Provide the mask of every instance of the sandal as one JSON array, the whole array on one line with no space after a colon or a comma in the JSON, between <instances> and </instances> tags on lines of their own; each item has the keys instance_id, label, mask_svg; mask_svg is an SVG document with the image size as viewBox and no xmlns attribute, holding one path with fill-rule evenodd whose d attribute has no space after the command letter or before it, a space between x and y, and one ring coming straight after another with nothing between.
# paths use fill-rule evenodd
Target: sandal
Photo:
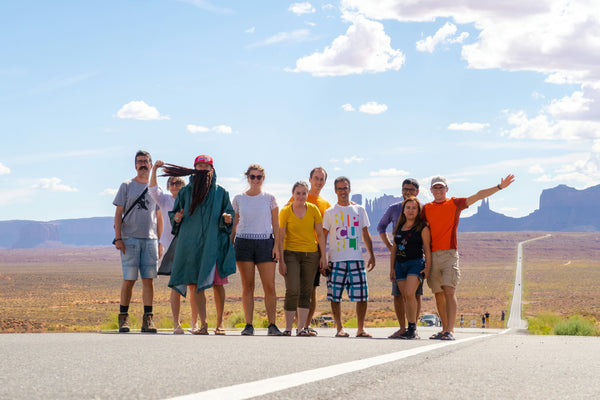
<instances>
[{"instance_id":1,"label":"sandal","mask_svg":"<svg viewBox=\"0 0 600 400\"><path fill-rule=\"evenodd\" d=\"M282 332L282 336L291 336L291 333L293 333L289 330L285 330Z\"/></svg>"},{"instance_id":2,"label":"sandal","mask_svg":"<svg viewBox=\"0 0 600 400\"><path fill-rule=\"evenodd\" d=\"M398 339L402 337L402 334L407 330L403 329L398 329L397 331L392 334L393 335L388 336L388 338L393 339Z\"/></svg>"},{"instance_id":3,"label":"sandal","mask_svg":"<svg viewBox=\"0 0 600 400\"><path fill-rule=\"evenodd\" d=\"M217 327L214 332L216 336L217 335L226 335L226 331L222 328Z\"/></svg>"},{"instance_id":4,"label":"sandal","mask_svg":"<svg viewBox=\"0 0 600 400\"><path fill-rule=\"evenodd\" d=\"M297 329L297 333L296 336L310 337L311 335L311 333L305 328L299 331Z\"/></svg>"},{"instance_id":5,"label":"sandal","mask_svg":"<svg viewBox=\"0 0 600 400\"><path fill-rule=\"evenodd\" d=\"M197 335L209 335L207 326L205 326L201 328L196 328L192 329L192 334Z\"/></svg>"},{"instance_id":6,"label":"sandal","mask_svg":"<svg viewBox=\"0 0 600 400\"><path fill-rule=\"evenodd\" d=\"M372 338L372 335L366 332L367 331L363 331L359 333L357 333L356 337L359 338Z\"/></svg>"},{"instance_id":7,"label":"sandal","mask_svg":"<svg viewBox=\"0 0 600 400\"><path fill-rule=\"evenodd\" d=\"M177 326L179 327L174 328L173 334L185 334L185 331L180 327L182 326Z\"/></svg>"},{"instance_id":8,"label":"sandal","mask_svg":"<svg viewBox=\"0 0 600 400\"><path fill-rule=\"evenodd\" d=\"M342 330L336 333L335 337L341 337L345 338L349 337L349 334L346 332Z\"/></svg>"}]
</instances>

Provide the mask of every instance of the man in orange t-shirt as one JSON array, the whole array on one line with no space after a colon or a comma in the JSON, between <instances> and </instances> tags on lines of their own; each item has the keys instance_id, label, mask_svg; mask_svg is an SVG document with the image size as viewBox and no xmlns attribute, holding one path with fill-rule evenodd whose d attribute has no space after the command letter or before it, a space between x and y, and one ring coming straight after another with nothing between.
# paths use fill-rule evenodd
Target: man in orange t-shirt
<instances>
[{"instance_id":1,"label":"man in orange t-shirt","mask_svg":"<svg viewBox=\"0 0 600 400\"><path fill-rule=\"evenodd\" d=\"M431 182L431 191L435 200L425 205L422 212L430 227L431 233L432 260L430 273L427 282L435 296L436 304L442 323L442 331L431 336L429 339L454 340L453 332L456 319L457 302L455 293L455 289L460 277L459 262L457 247L457 229L461 212L476 202L485 198L509 186L514 180L514 175L510 174L496 186L481 190L471 197L454 198L446 199L448 188L446 179L441 176L434 177Z\"/></svg>"}]
</instances>

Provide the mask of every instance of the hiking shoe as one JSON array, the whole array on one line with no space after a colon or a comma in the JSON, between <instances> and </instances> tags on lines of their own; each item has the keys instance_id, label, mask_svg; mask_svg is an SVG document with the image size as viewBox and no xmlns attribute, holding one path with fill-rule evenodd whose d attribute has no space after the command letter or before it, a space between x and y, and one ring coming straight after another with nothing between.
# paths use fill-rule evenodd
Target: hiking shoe
<instances>
[{"instance_id":1,"label":"hiking shoe","mask_svg":"<svg viewBox=\"0 0 600 400\"><path fill-rule=\"evenodd\" d=\"M246 336L253 336L254 334L254 329L252 324L246 324L246 325L242 332L241 331L241 335Z\"/></svg>"},{"instance_id":2,"label":"hiking shoe","mask_svg":"<svg viewBox=\"0 0 600 400\"><path fill-rule=\"evenodd\" d=\"M126 333L130 331L129 322L129 317L128 313L120 313L118 316L118 322L119 332L122 333Z\"/></svg>"},{"instance_id":3,"label":"hiking shoe","mask_svg":"<svg viewBox=\"0 0 600 400\"><path fill-rule=\"evenodd\" d=\"M268 336L282 336L283 334L277 327L275 324L270 324L268 328Z\"/></svg>"},{"instance_id":4,"label":"hiking shoe","mask_svg":"<svg viewBox=\"0 0 600 400\"><path fill-rule=\"evenodd\" d=\"M452 333L450 332L444 332L440 339L441 340L455 340L455 339Z\"/></svg>"},{"instance_id":5,"label":"hiking shoe","mask_svg":"<svg viewBox=\"0 0 600 400\"><path fill-rule=\"evenodd\" d=\"M141 332L146 333L157 333L157 330L153 322L153 314L151 313L144 313L143 316L143 320L141 330Z\"/></svg>"},{"instance_id":6,"label":"hiking shoe","mask_svg":"<svg viewBox=\"0 0 600 400\"><path fill-rule=\"evenodd\" d=\"M439 331L441 332L436 333L429 337L429 339L434 340L440 340L444 333L444 332Z\"/></svg>"}]
</instances>

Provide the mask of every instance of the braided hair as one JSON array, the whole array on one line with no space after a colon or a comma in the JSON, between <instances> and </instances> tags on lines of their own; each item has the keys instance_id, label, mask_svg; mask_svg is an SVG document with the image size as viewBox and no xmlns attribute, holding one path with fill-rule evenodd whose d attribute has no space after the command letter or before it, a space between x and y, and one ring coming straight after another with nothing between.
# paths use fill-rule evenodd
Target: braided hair
<instances>
[{"instance_id":1,"label":"braided hair","mask_svg":"<svg viewBox=\"0 0 600 400\"><path fill-rule=\"evenodd\" d=\"M172 164L165 163L163 167L163 174L160 176L181 177L190 175L194 175L192 197L192 202L190 206L190 215L192 215L194 211L205 199L211 187L214 175L214 169L211 165L211 170L200 170L192 169Z\"/></svg>"}]
</instances>

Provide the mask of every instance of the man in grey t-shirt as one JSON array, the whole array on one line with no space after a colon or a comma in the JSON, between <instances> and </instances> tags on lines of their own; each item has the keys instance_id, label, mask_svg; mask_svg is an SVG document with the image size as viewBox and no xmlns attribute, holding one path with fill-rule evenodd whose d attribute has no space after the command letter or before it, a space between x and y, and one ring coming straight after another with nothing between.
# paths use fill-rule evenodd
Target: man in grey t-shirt
<instances>
[{"instance_id":1,"label":"man in grey t-shirt","mask_svg":"<svg viewBox=\"0 0 600 400\"><path fill-rule=\"evenodd\" d=\"M147 191L152 162L150 154L141 150L136 153L135 160L136 177L122 183L113 202L116 207L114 223L115 233L114 245L121 253L123 277L120 299L119 332L129 332L129 319L128 312L133 288L138 277L138 270L142 280L142 292L144 311L141 332L157 333L153 320L153 314L152 309L154 288L153 281L157 276L157 266L159 255L158 240L162 232L162 216L159 208Z\"/></svg>"}]
</instances>

